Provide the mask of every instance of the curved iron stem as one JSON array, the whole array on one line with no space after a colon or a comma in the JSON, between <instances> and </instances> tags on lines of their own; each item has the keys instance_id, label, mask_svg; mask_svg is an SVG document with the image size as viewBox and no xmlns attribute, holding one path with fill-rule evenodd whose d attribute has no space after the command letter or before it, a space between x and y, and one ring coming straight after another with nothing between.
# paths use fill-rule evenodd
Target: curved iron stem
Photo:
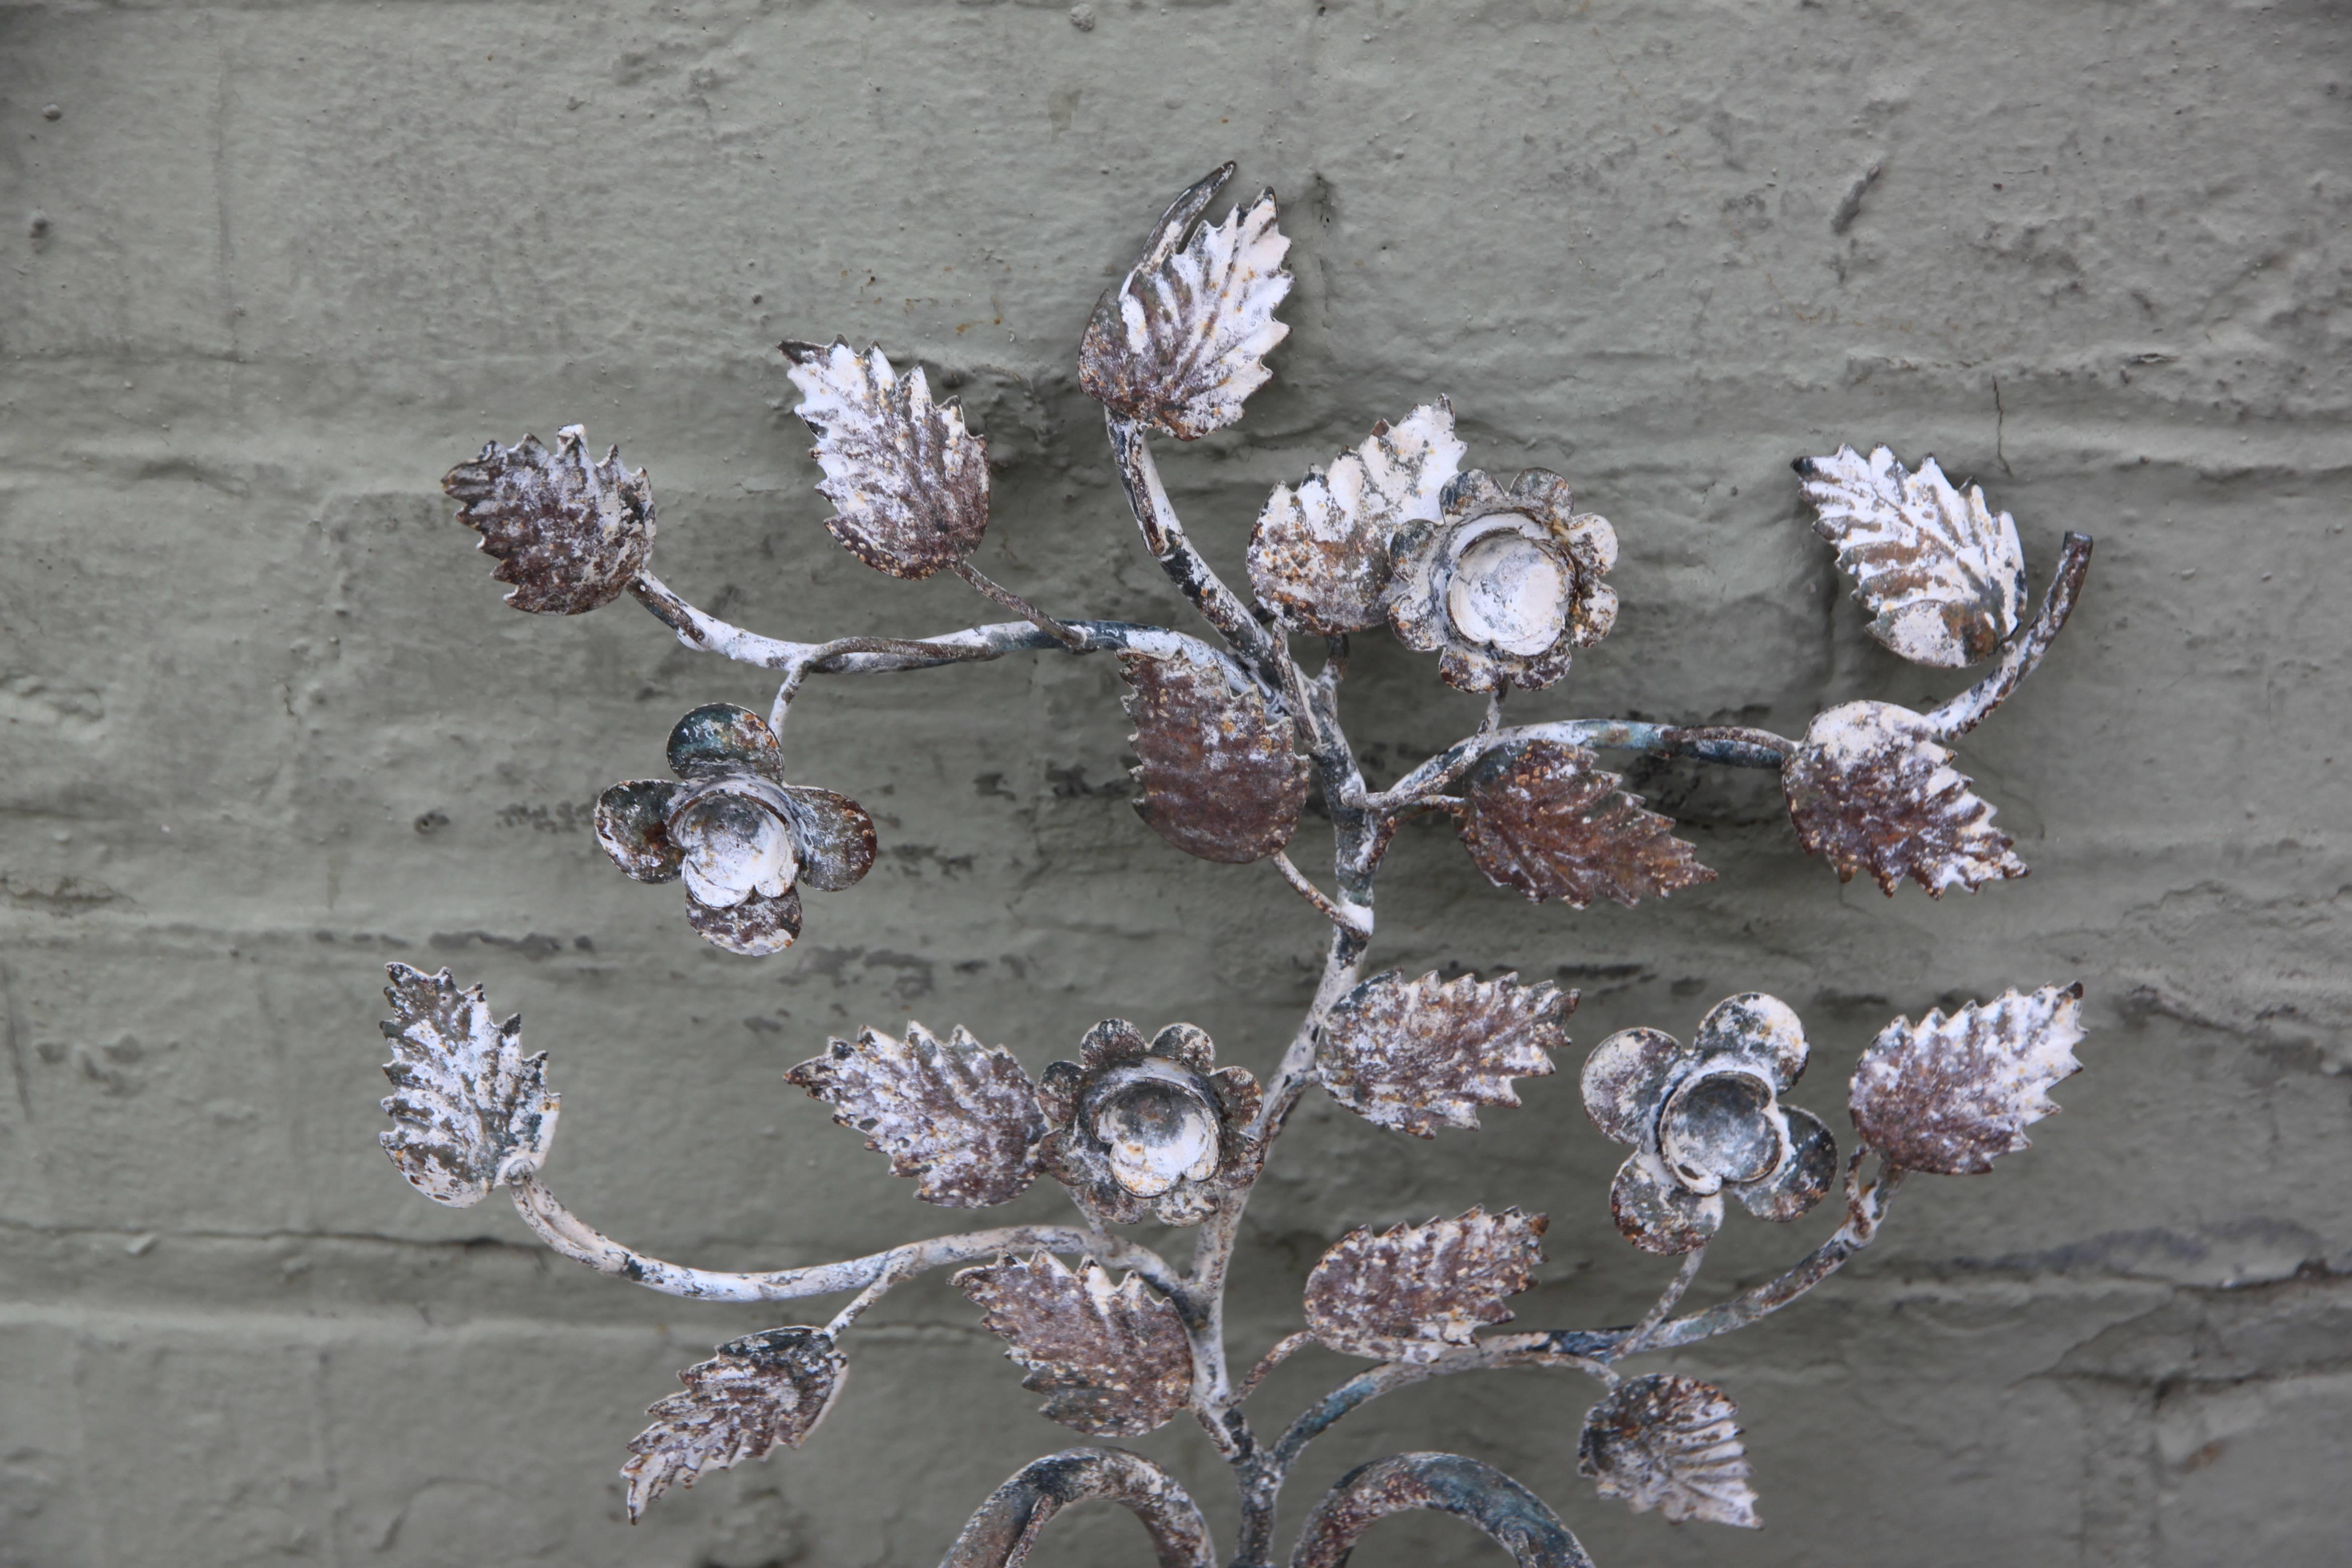
<instances>
[{"instance_id":1,"label":"curved iron stem","mask_svg":"<svg viewBox=\"0 0 2352 1568\"><path fill-rule=\"evenodd\" d=\"M1343 1568L1359 1539L1371 1524L1396 1512L1423 1510L1447 1512L1474 1524L1509 1552L1517 1568L1592 1568L1591 1560L1558 1516L1532 1492L1492 1466L1458 1455L1425 1452L1396 1455L1349 1471L1318 1504L1306 1524L1290 1560L1291 1568Z\"/></svg>"},{"instance_id":2,"label":"curved iron stem","mask_svg":"<svg viewBox=\"0 0 2352 1568\"><path fill-rule=\"evenodd\" d=\"M2063 536L2062 558L2032 623L2008 646L1998 667L1979 683L1925 715L1932 728L1947 741L1966 733L1995 710L2038 664L2050 645L2067 622L2086 574L2094 542L2090 536L2070 531Z\"/></svg>"},{"instance_id":3,"label":"curved iron stem","mask_svg":"<svg viewBox=\"0 0 2352 1568\"><path fill-rule=\"evenodd\" d=\"M940 1568L1019 1568L1048 1521L1070 1503L1097 1499L1118 1502L1133 1511L1150 1534L1161 1568L1214 1568L1213 1548L1199 1508L1174 1479L1150 1461L1126 1450L1082 1447L1062 1451L1031 1463L1005 1482L972 1514Z\"/></svg>"}]
</instances>

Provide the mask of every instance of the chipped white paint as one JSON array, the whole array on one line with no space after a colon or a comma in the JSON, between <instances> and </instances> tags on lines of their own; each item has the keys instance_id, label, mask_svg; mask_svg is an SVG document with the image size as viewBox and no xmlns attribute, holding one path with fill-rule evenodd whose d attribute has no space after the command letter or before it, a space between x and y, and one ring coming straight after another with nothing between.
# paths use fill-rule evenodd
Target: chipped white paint
<instances>
[{"instance_id":1,"label":"chipped white paint","mask_svg":"<svg viewBox=\"0 0 2352 1568\"><path fill-rule=\"evenodd\" d=\"M1849 1093L1859 1130L1897 1163L1948 1175L1983 1173L1998 1155L2031 1146L2022 1129L2059 1110L2048 1094L2053 1086L2083 1068L2072 1049L2084 1037L2079 1013L2081 987L2077 985L2016 992L1946 1015L1935 1010L1916 1023L1898 1017L1877 1037L1856 1068Z\"/></svg>"},{"instance_id":2,"label":"chipped white paint","mask_svg":"<svg viewBox=\"0 0 2352 1568\"><path fill-rule=\"evenodd\" d=\"M514 1183L534 1172L545 1159L555 1128L561 1099L544 1087L545 1053L523 1057L519 1016L497 1023L478 985L459 990L446 969L430 976L404 964L394 964L385 994L395 1015L382 1026L394 1057L383 1068L395 1091L380 1103L395 1123L378 1141L410 1184L437 1203L462 1209L479 1202L496 1184Z\"/></svg>"},{"instance_id":3,"label":"chipped white paint","mask_svg":"<svg viewBox=\"0 0 2352 1568\"><path fill-rule=\"evenodd\" d=\"M1341 455L1328 471L1314 468L1297 487L1277 485L1257 518L1246 562L1255 596L1301 629L1330 634L1376 627L1385 619L1381 601L1390 576L1390 546L1398 530L1410 522L1436 521L1445 486L1456 476L1466 447L1454 433L1451 403L1443 398L1417 408L1393 428L1382 422L1360 446Z\"/></svg>"}]
</instances>

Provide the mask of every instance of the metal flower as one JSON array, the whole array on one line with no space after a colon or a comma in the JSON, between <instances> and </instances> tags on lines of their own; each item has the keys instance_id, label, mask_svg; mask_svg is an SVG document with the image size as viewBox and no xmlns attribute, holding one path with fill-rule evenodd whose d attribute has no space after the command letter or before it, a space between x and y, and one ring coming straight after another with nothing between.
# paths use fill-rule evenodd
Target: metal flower
<instances>
[{"instance_id":1,"label":"metal flower","mask_svg":"<svg viewBox=\"0 0 2352 1568\"><path fill-rule=\"evenodd\" d=\"M1131 1022L1108 1018L1087 1032L1077 1062L1057 1061L1045 1069L1036 1094L1050 1128L1037 1146L1037 1166L1070 1188L1084 1205L1111 1223L1133 1223L1150 1217L1168 1225L1191 1225L1207 1217L1221 1196L1253 1181L1263 1154L1260 1142L1248 1131L1260 1105L1261 1090L1253 1075L1238 1066L1212 1070L1214 1046L1206 1032L1188 1024L1171 1025L1149 1041Z\"/></svg>"},{"instance_id":2,"label":"metal flower","mask_svg":"<svg viewBox=\"0 0 2352 1568\"><path fill-rule=\"evenodd\" d=\"M635 879L646 882L686 881L688 921L713 945L755 957L783 950L798 936L803 921L798 885L835 891L858 882L873 863L877 843L872 820L858 804L833 792L784 783L780 742L767 723L754 713L730 704L712 704L691 710L676 724L667 742L667 762L678 781L632 781L613 785L598 800L594 821L598 840L615 864Z\"/></svg>"},{"instance_id":3,"label":"metal flower","mask_svg":"<svg viewBox=\"0 0 2352 1568\"><path fill-rule=\"evenodd\" d=\"M1602 579L1614 564L1617 549L1613 528L1600 515L1574 513L1568 482L1546 469L1527 469L1506 490L1475 468L1455 478L1445 489L1441 519L1402 531L1395 545L1394 575L1384 598L1390 625L1403 643L1422 651L1444 650L1440 674L1448 684L1472 692L1492 691L1504 682L1526 688L1548 687L1567 673L1574 648L1591 647L1607 634L1616 618L1617 596Z\"/></svg>"},{"instance_id":4,"label":"metal flower","mask_svg":"<svg viewBox=\"0 0 2352 1568\"><path fill-rule=\"evenodd\" d=\"M1777 1100L1801 1078L1809 1055L1801 1023L1791 1009L1775 998L1750 992L1728 998L1709 1010L1690 1047L1652 1028L1622 1030L1598 1046L1583 1068L1582 1091L1589 1115L1610 1139L1633 1146L1612 1184L1611 1209L1622 1234L1645 1251L1667 1256L1692 1251L1720 1227L1727 1188L1759 1217L1784 1223L1807 1213L1826 1193L1837 1171L1835 1139L1821 1119Z\"/></svg>"}]
</instances>

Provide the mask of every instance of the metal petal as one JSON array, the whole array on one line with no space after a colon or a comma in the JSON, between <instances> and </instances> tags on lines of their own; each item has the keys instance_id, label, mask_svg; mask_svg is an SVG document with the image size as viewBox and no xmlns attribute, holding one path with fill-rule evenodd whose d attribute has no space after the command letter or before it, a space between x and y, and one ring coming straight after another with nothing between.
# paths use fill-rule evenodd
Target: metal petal
<instances>
[{"instance_id":1,"label":"metal petal","mask_svg":"<svg viewBox=\"0 0 2352 1568\"><path fill-rule=\"evenodd\" d=\"M1762 1219L1784 1223L1801 1216L1819 1203L1837 1179L1838 1155L1834 1134L1820 1118L1800 1108L1784 1107L1789 1153L1779 1170L1767 1180L1736 1188L1736 1194L1749 1212Z\"/></svg>"},{"instance_id":2,"label":"metal petal","mask_svg":"<svg viewBox=\"0 0 2352 1568\"><path fill-rule=\"evenodd\" d=\"M799 858L789 827L763 794L741 793L721 787L693 794L671 818L667 832L681 851L680 871L691 899L714 908L730 908L756 896L778 897L796 880Z\"/></svg>"},{"instance_id":3,"label":"metal petal","mask_svg":"<svg viewBox=\"0 0 2352 1568\"><path fill-rule=\"evenodd\" d=\"M1674 1256L1688 1252L1706 1242L1721 1226L1724 1209L1719 1193L1702 1196L1689 1193L1675 1182L1654 1155L1638 1150L1622 1163L1612 1186L1611 1202L1612 1215L1622 1233L1639 1248L1656 1255Z\"/></svg>"},{"instance_id":4,"label":"metal petal","mask_svg":"<svg viewBox=\"0 0 2352 1568\"><path fill-rule=\"evenodd\" d=\"M673 781L631 781L612 785L598 797L593 824L599 844L615 864L635 880L663 883L679 876L680 851L668 837L666 824L680 784Z\"/></svg>"},{"instance_id":5,"label":"metal petal","mask_svg":"<svg viewBox=\"0 0 2352 1568\"><path fill-rule=\"evenodd\" d=\"M1172 1060L1199 1074L1209 1074L1214 1064L1214 1047L1213 1037L1199 1026L1186 1023L1169 1025L1153 1037L1149 1048L1150 1054Z\"/></svg>"},{"instance_id":6,"label":"metal petal","mask_svg":"<svg viewBox=\"0 0 2352 1568\"><path fill-rule=\"evenodd\" d=\"M778 792L800 856L800 883L825 891L842 890L856 884L868 872L876 858L877 843L873 819L856 801L834 792L808 786L787 786Z\"/></svg>"},{"instance_id":7,"label":"metal petal","mask_svg":"<svg viewBox=\"0 0 2352 1568\"><path fill-rule=\"evenodd\" d=\"M481 532L481 551L499 559L493 578L514 585L505 602L526 612L575 614L598 607L627 591L649 561L656 528L654 500L644 469L630 475L620 465L614 447L601 462L589 459L581 426L564 426L552 451L530 436L510 448L488 444L474 461L454 468L442 482L446 492L461 502L460 520Z\"/></svg>"},{"instance_id":8,"label":"metal petal","mask_svg":"<svg viewBox=\"0 0 2352 1568\"><path fill-rule=\"evenodd\" d=\"M750 772L780 780L783 757L780 743L764 719L748 710L731 704L719 703L699 707L682 717L674 727L667 742L667 763L680 778L705 779L730 773Z\"/></svg>"},{"instance_id":9,"label":"metal petal","mask_svg":"<svg viewBox=\"0 0 2352 1568\"><path fill-rule=\"evenodd\" d=\"M1775 1090L1786 1091L1801 1078L1810 1054L1800 1018L1786 1004L1761 993L1745 993L1725 999L1712 1007L1700 1025L1692 1047L1703 1058L1731 1055L1748 1061L1769 1065Z\"/></svg>"},{"instance_id":10,"label":"metal petal","mask_svg":"<svg viewBox=\"0 0 2352 1568\"><path fill-rule=\"evenodd\" d=\"M1655 1151L1657 1121L1675 1071L1690 1055L1673 1037L1653 1028L1640 1027L1622 1031L1606 1038L1589 1055L1581 1078L1582 1098L1590 1118L1605 1135L1621 1143Z\"/></svg>"},{"instance_id":11,"label":"metal petal","mask_svg":"<svg viewBox=\"0 0 2352 1568\"><path fill-rule=\"evenodd\" d=\"M763 956L787 949L801 932L802 907L796 889L787 889L781 897L753 896L730 908L716 908L688 899L688 917L690 924L716 947L746 956Z\"/></svg>"}]
</instances>

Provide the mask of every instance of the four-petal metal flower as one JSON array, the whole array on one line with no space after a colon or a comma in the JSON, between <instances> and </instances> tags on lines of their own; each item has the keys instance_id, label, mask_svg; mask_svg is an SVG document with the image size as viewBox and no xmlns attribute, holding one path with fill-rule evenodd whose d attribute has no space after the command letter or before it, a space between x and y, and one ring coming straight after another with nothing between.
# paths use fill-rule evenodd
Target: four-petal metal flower
<instances>
[{"instance_id":1,"label":"four-petal metal flower","mask_svg":"<svg viewBox=\"0 0 2352 1568\"><path fill-rule=\"evenodd\" d=\"M656 883L683 878L688 897L688 920L709 942L729 952L755 956L779 952L797 938L803 921L798 885L839 891L860 880L873 863L877 843L872 820L858 804L834 792L784 783L780 742L764 720L746 710L724 703L697 708L677 722L667 742L667 761L677 781L627 781L606 789L596 803L595 827L599 842L617 866L635 879Z\"/></svg>"},{"instance_id":2,"label":"four-petal metal flower","mask_svg":"<svg viewBox=\"0 0 2352 1568\"><path fill-rule=\"evenodd\" d=\"M1634 1148L1617 1173L1610 1199L1620 1231L1643 1250L1663 1255L1685 1254L1702 1245L1721 1226L1727 1188L1759 1217L1786 1223L1818 1204L1836 1174L1837 1154L1833 1135L1819 1118L1778 1100L1801 1078L1809 1055L1801 1023L1785 1003L1750 992L1727 999L1709 1011L1687 1047L1657 1029L1633 1028L1612 1035L1593 1050L1582 1073L1582 1093L1589 1114L1606 1136Z\"/></svg>"},{"instance_id":3,"label":"four-petal metal flower","mask_svg":"<svg viewBox=\"0 0 2352 1568\"><path fill-rule=\"evenodd\" d=\"M1261 1143L1248 1131L1262 1095L1255 1076L1239 1067L1213 1069L1214 1046L1207 1033L1190 1024L1171 1025L1149 1041L1128 1021L1109 1018L1091 1028L1082 1041L1079 1061L1052 1063L1040 1079L1036 1099L1051 1126L1037 1146L1037 1165L1065 1184L1087 1210L1110 1222L1135 1223L1149 1217L1169 1225L1191 1225L1207 1217L1222 1196L1252 1182L1262 1156Z\"/></svg>"},{"instance_id":4,"label":"four-petal metal flower","mask_svg":"<svg viewBox=\"0 0 2352 1568\"><path fill-rule=\"evenodd\" d=\"M1443 650L1440 678L1464 691L1492 691L1504 683L1531 689L1549 686L1568 672L1574 649L1593 646L1611 630L1618 609L1615 593L1602 579L1616 562L1617 543L1611 523L1596 514L1575 514L1567 480L1545 469L1526 470L1506 490L1475 468L1454 478L1445 489L1441 519L1401 531L1394 548L1394 574L1384 599L1390 625L1402 641L1421 651Z\"/></svg>"}]
</instances>

